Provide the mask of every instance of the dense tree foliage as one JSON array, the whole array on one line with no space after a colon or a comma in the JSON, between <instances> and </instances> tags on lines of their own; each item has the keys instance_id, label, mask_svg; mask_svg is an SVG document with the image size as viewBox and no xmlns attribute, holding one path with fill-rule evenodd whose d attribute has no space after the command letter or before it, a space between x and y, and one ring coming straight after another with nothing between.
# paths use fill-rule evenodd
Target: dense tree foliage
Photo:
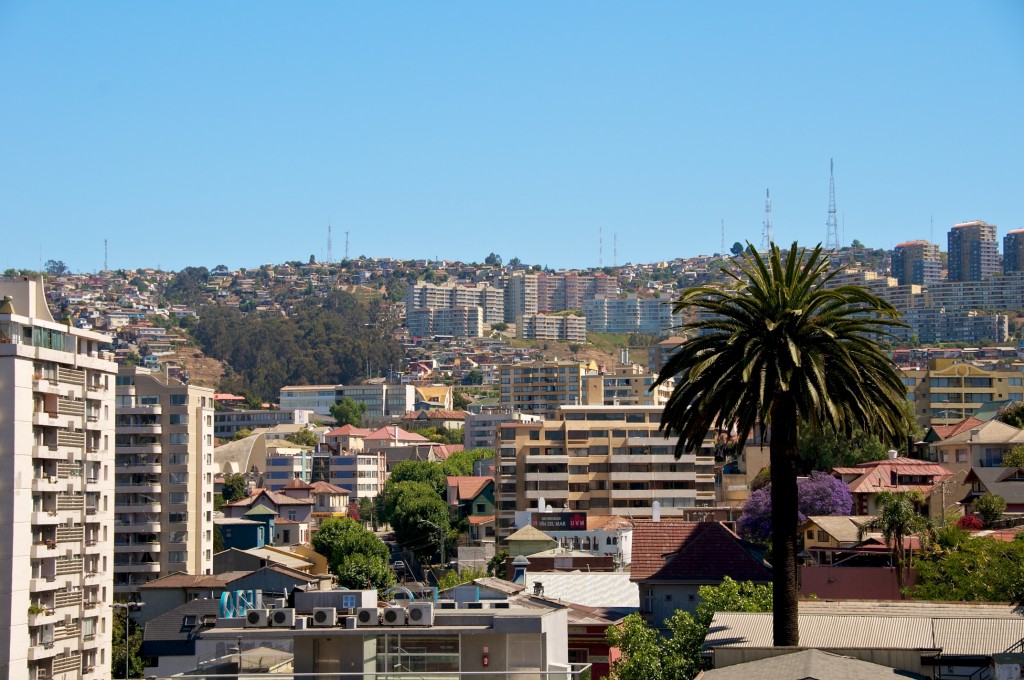
<instances>
[{"instance_id":1,"label":"dense tree foliage","mask_svg":"<svg viewBox=\"0 0 1024 680\"><path fill-rule=\"evenodd\" d=\"M393 337L394 319L377 304L364 305L348 292L336 291L325 298L309 298L298 304L288 318L274 313L244 314L236 309L221 307L204 307L192 333L202 350L209 356L227 362L233 374L225 378L222 388L252 393L264 400L276 400L283 385L354 383L369 373L384 371L401 361L401 349Z\"/></svg>"},{"instance_id":2,"label":"dense tree foliage","mask_svg":"<svg viewBox=\"0 0 1024 680\"><path fill-rule=\"evenodd\" d=\"M111 661L112 678L144 678L145 663L140 653L143 640L143 627L131 620L126 609L121 607L115 607L113 614ZM126 633L127 637L127 658L126 655Z\"/></svg>"},{"instance_id":3,"label":"dense tree foliage","mask_svg":"<svg viewBox=\"0 0 1024 680\"><path fill-rule=\"evenodd\" d=\"M330 413L339 427L347 424L356 427L362 427L363 421L367 406L365 402L358 402L351 398L346 396L329 408Z\"/></svg>"},{"instance_id":4,"label":"dense tree foliage","mask_svg":"<svg viewBox=\"0 0 1024 680\"><path fill-rule=\"evenodd\" d=\"M389 489L402 482L414 481L423 483L431 487L440 498L446 497L447 487L446 474L441 463L428 461L408 460L395 464L384 486L384 495L388 496Z\"/></svg>"},{"instance_id":5,"label":"dense tree foliage","mask_svg":"<svg viewBox=\"0 0 1024 680\"><path fill-rule=\"evenodd\" d=\"M487 576L486 570L469 567L461 570L452 569L445 573L438 581L437 588L441 591Z\"/></svg>"},{"instance_id":6,"label":"dense tree foliage","mask_svg":"<svg viewBox=\"0 0 1024 680\"><path fill-rule=\"evenodd\" d=\"M487 575L503 579L507 579L507 560L510 555L509 550L503 550L498 552L488 561L487 568Z\"/></svg>"},{"instance_id":7,"label":"dense tree foliage","mask_svg":"<svg viewBox=\"0 0 1024 680\"><path fill-rule=\"evenodd\" d=\"M472 476L474 463L481 460L494 458L496 452L492 449L481 448L479 449L468 449L455 452L449 455L447 459L441 463L442 470L446 476Z\"/></svg>"},{"instance_id":8,"label":"dense tree foliage","mask_svg":"<svg viewBox=\"0 0 1024 680\"><path fill-rule=\"evenodd\" d=\"M673 311L697 318L683 328L694 333L667 362L655 385L675 377L677 382L663 413L661 427L679 436L676 453L698 451L709 429L737 428L741 442L758 426L769 428L773 512L772 543L774 593L773 644L788 647L800 643L797 616L797 514L798 432L802 429L820 431L827 427L848 438L856 429L877 434L889 443L901 442L910 428L905 409L906 391L900 372L874 339L899 324L896 307L858 286L830 286L838 271L821 248L801 249L795 242L785 255L775 243L764 258L752 248L727 264L723 271L732 281L727 285L706 285L684 289Z\"/></svg>"},{"instance_id":9,"label":"dense tree foliage","mask_svg":"<svg viewBox=\"0 0 1024 680\"><path fill-rule=\"evenodd\" d=\"M377 536L363 527L358 521L347 518L332 518L324 520L313 537L312 546L315 551L327 557L330 569L338 578L339 585L352 589L375 588L380 589L390 587L394 582L394 575L388 568L389 549Z\"/></svg>"},{"instance_id":10,"label":"dense tree foliage","mask_svg":"<svg viewBox=\"0 0 1024 680\"><path fill-rule=\"evenodd\" d=\"M398 541L403 547L412 551L418 558L426 560L441 552L443 540L445 543L445 549L449 554L459 536L451 530L447 505L431 484L417 481L405 481L391 485L389 480L385 489L384 514L393 529Z\"/></svg>"},{"instance_id":11,"label":"dense tree foliage","mask_svg":"<svg viewBox=\"0 0 1024 680\"><path fill-rule=\"evenodd\" d=\"M1002 465L1005 467L1015 467L1020 468L1024 467L1024 444L1018 444L1003 455Z\"/></svg>"},{"instance_id":12,"label":"dense tree foliage","mask_svg":"<svg viewBox=\"0 0 1024 680\"><path fill-rule=\"evenodd\" d=\"M1015 401L999 413L998 419L1003 422L1019 429L1024 429L1024 402L1019 401Z\"/></svg>"},{"instance_id":13,"label":"dense tree foliage","mask_svg":"<svg viewBox=\"0 0 1024 680\"><path fill-rule=\"evenodd\" d=\"M614 626L607 629L606 636L609 645L620 648L621 657L611 665L610 680L689 680L707 668L700 651L715 612L766 612L772 610L772 592L770 586L735 581L727 576L719 586L702 586L698 592L700 601L693 615L681 609L664 622L666 630L664 637L648 625L639 614L632 614L625 619L620 627Z\"/></svg>"},{"instance_id":14,"label":"dense tree foliage","mask_svg":"<svg viewBox=\"0 0 1024 680\"><path fill-rule=\"evenodd\" d=\"M244 498L248 495L248 482L245 476L241 474L227 474L224 479L221 494L225 502L230 502Z\"/></svg>"},{"instance_id":15,"label":"dense tree foliage","mask_svg":"<svg viewBox=\"0 0 1024 680\"><path fill-rule=\"evenodd\" d=\"M858 428L848 436L839 436L833 428L825 427L819 433L808 429L801 431L798 437L798 452L805 469L812 470L829 471L835 467L847 467L870 461L880 460L886 457L888 449L875 435L866 433Z\"/></svg>"},{"instance_id":16,"label":"dense tree foliage","mask_svg":"<svg viewBox=\"0 0 1024 680\"><path fill-rule=\"evenodd\" d=\"M206 267L187 267L174 275L167 284L163 292L166 299L171 302L189 305L201 305L206 301L205 288L210 280L210 273Z\"/></svg>"},{"instance_id":17,"label":"dense tree foliage","mask_svg":"<svg viewBox=\"0 0 1024 680\"><path fill-rule=\"evenodd\" d=\"M916 586L911 590L911 596L916 599L954 601L984 601L1024 603L1024 541L1017 540L1009 542L999 541L987 537L965 539L953 550L936 550L916 555L914 565L918 574Z\"/></svg>"},{"instance_id":18,"label":"dense tree foliage","mask_svg":"<svg viewBox=\"0 0 1024 680\"><path fill-rule=\"evenodd\" d=\"M836 515L849 515L852 509L852 495L847 485L839 479L827 474L815 471L809 477L799 478L797 483L798 503L798 521L802 524L809 516ZM743 512L738 522L739 533L752 540L765 543L770 541L772 526L771 482L752 492L743 507Z\"/></svg>"},{"instance_id":19,"label":"dense tree foliage","mask_svg":"<svg viewBox=\"0 0 1024 680\"><path fill-rule=\"evenodd\" d=\"M1007 503L1003 497L990 493L986 493L974 501L974 508L979 515L986 528L992 527L995 523L999 521L1005 511Z\"/></svg>"},{"instance_id":20,"label":"dense tree foliage","mask_svg":"<svg viewBox=\"0 0 1024 680\"><path fill-rule=\"evenodd\" d=\"M319 437L316 432L311 429L304 428L284 437L289 442L300 446L311 447L316 447L319 443Z\"/></svg>"}]
</instances>

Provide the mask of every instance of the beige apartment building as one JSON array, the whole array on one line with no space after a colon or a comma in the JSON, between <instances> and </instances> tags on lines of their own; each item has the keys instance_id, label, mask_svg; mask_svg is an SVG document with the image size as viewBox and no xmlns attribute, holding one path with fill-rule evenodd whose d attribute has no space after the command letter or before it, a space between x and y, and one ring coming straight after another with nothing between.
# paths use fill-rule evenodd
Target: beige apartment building
<instances>
[{"instance_id":1,"label":"beige apartment building","mask_svg":"<svg viewBox=\"0 0 1024 680\"><path fill-rule=\"evenodd\" d=\"M904 370L904 382L907 386L908 398L913 406L917 424L924 428L934 425L951 425L971 416L992 402L1011 400L1024 401L1024 372L1011 370L990 370L952 359L935 359L930 361L928 369Z\"/></svg>"},{"instance_id":2,"label":"beige apartment building","mask_svg":"<svg viewBox=\"0 0 1024 680\"><path fill-rule=\"evenodd\" d=\"M714 507L716 503L712 441L708 441L707 455L685 454L677 459L674 455L675 438L667 438L658 430L663 408L650 406L563 406L558 409L557 418L540 423L504 423L499 426L499 446L496 473L497 540L502 541L514 532L516 511L541 510L541 503L556 510L591 511L596 514L651 518L656 501L662 516L679 516L696 507Z\"/></svg>"},{"instance_id":3,"label":"beige apartment building","mask_svg":"<svg viewBox=\"0 0 1024 680\"><path fill-rule=\"evenodd\" d=\"M121 599L134 599L140 585L175 572L201 575L212 573L213 523L213 412L214 390L186 384L163 374L136 367L122 367L117 375L116 398L116 445L114 566L115 594Z\"/></svg>"},{"instance_id":4,"label":"beige apartment building","mask_svg":"<svg viewBox=\"0 0 1024 680\"><path fill-rule=\"evenodd\" d=\"M500 392L499 401L502 409L550 418L554 418L561 405L578 405L584 403L583 386L583 376L597 373L597 364L592 361L588 363L573 361L534 361L515 364L507 364L499 366Z\"/></svg>"},{"instance_id":5,"label":"beige apartment building","mask_svg":"<svg viewBox=\"0 0 1024 680\"><path fill-rule=\"evenodd\" d=\"M42 279L0 279L0 489L0 515L4 518L0 541L0 678L110 678L114 489L114 363L103 349L111 340L108 335L82 330L55 321L47 307Z\"/></svg>"},{"instance_id":6,"label":"beige apartment building","mask_svg":"<svg viewBox=\"0 0 1024 680\"><path fill-rule=\"evenodd\" d=\"M657 376L650 374L639 364L628 364L616 366L602 373L585 375L583 379L584 405L617 405L662 406L668 401L674 387L674 380L670 379L652 390L653 384Z\"/></svg>"}]
</instances>

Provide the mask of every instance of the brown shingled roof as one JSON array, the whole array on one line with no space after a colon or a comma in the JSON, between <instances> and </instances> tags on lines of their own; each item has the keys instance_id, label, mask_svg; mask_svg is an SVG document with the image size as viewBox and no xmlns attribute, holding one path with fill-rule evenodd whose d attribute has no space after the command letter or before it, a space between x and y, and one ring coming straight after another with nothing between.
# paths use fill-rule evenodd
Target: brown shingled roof
<instances>
[{"instance_id":1,"label":"brown shingled roof","mask_svg":"<svg viewBox=\"0 0 1024 680\"><path fill-rule=\"evenodd\" d=\"M739 581L769 582L771 578L770 566L751 552L737 535L719 522L693 522L675 518L663 518L658 522L648 519L634 520L631 574L631 581L670 581L708 583L718 583L727 576Z\"/></svg>"}]
</instances>

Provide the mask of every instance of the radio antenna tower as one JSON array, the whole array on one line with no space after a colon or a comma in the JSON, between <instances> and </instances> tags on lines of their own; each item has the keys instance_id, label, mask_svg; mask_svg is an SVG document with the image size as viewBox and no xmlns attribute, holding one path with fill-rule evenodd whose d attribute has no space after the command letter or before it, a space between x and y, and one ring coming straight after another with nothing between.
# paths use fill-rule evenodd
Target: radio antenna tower
<instances>
[{"instance_id":1,"label":"radio antenna tower","mask_svg":"<svg viewBox=\"0 0 1024 680\"><path fill-rule=\"evenodd\" d=\"M328 230L327 245L327 262L332 264L333 260L332 232L333 231L329 220Z\"/></svg>"},{"instance_id":2,"label":"radio antenna tower","mask_svg":"<svg viewBox=\"0 0 1024 680\"><path fill-rule=\"evenodd\" d=\"M829 205L827 221L827 231L825 243L825 250L838 251L841 245L840 241L835 199L834 162L830 158L830 174Z\"/></svg>"},{"instance_id":3,"label":"radio antenna tower","mask_svg":"<svg viewBox=\"0 0 1024 680\"><path fill-rule=\"evenodd\" d=\"M765 215L763 226L762 243L762 247L765 252L769 251L773 242L773 232L771 212L771 205L770 192L766 188Z\"/></svg>"},{"instance_id":4,"label":"radio antenna tower","mask_svg":"<svg viewBox=\"0 0 1024 680\"><path fill-rule=\"evenodd\" d=\"M347 261L349 258L349 231L345 231L345 260Z\"/></svg>"}]
</instances>

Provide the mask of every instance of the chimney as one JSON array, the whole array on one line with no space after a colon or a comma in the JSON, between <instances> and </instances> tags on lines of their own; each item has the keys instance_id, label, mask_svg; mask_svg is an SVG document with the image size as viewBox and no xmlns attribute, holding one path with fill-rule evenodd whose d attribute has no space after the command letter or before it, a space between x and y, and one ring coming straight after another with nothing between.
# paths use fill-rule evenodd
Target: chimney
<instances>
[{"instance_id":1,"label":"chimney","mask_svg":"<svg viewBox=\"0 0 1024 680\"><path fill-rule=\"evenodd\" d=\"M898 451L892 449L888 451L888 459L891 460L895 460L898 456Z\"/></svg>"},{"instance_id":2,"label":"chimney","mask_svg":"<svg viewBox=\"0 0 1024 680\"><path fill-rule=\"evenodd\" d=\"M654 501L652 505L652 521L656 523L660 522L661 516L661 506L660 501Z\"/></svg>"}]
</instances>

